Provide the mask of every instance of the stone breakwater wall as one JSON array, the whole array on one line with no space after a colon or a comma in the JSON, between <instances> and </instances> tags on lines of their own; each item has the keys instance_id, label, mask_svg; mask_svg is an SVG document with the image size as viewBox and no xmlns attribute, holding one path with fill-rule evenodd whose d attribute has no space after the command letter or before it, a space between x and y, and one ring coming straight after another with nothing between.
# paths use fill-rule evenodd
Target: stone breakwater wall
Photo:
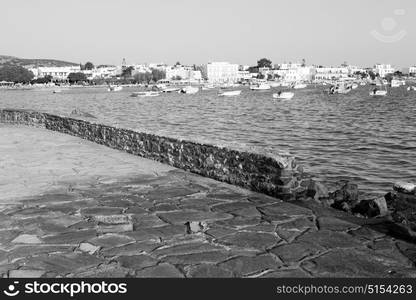
<instances>
[{"instance_id":1,"label":"stone breakwater wall","mask_svg":"<svg viewBox=\"0 0 416 300\"><path fill-rule=\"evenodd\" d=\"M303 179L303 167L298 166L294 158L289 156L278 156L272 157L259 154L246 152L210 145L181 140L128 130L77 119L40 112L26 110L2 109L0 113L0 123L16 124L34 126L72 135L119 150L163 163L210 178L239 186L285 200L295 199L308 189Z\"/></svg>"}]
</instances>

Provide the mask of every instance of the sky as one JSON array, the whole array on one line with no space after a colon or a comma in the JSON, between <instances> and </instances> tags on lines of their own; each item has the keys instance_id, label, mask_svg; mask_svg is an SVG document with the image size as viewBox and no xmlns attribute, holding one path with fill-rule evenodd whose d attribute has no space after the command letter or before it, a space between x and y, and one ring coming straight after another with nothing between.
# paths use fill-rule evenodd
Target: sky
<instances>
[{"instance_id":1,"label":"sky","mask_svg":"<svg viewBox=\"0 0 416 300\"><path fill-rule=\"evenodd\" d=\"M178 61L184 64L201 64L211 61L227 61L247 65L255 65L258 58L267 57L275 63L300 61L304 58L308 64L336 66L344 62L354 65L368 67L378 63L389 63L401 68L416 64L416 0L225 0L42 0L1 1L0 10L0 55L9 55L26 58L51 58L84 63L91 60L94 64L121 64L123 57L129 64L159 62L173 64Z\"/></svg>"}]
</instances>

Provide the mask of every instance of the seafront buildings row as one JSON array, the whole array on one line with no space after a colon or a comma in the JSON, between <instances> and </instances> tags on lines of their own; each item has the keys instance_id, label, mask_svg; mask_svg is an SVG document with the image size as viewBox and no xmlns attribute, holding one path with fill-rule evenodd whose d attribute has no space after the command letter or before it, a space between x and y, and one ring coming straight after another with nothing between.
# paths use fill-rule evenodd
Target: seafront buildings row
<instances>
[{"instance_id":1,"label":"seafront buildings row","mask_svg":"<svg viewBox=\"0 0 416 300\"><path fill-rule=\"evenodd\" d=\"M276 80L288 82L304 82L334 80L341 80L345 78L357 77L362 75L372 73L384 78L390 74L397 74L397 70L391 65L387 64L377 64L371 68L362 68L355 66L345 64L336 67L320 66L308 66L303 63L284 63L266 67L254 67L240 65L227 62L210 62L200 66L188 66L177 63L174 65L169 65L161 63L147 64L134 64L128 65L124 63L120 66L104 65L87 70L83 70L80 65L57 67L53 67L31 66L27 67L34 75L35 79L47 76L51 76L54 80L66 80L71 73L85 73L87 80L119 78L125 69L130 68L130 76L133 77L138 74L143 73L150 73L154 70L158 70L164 72L166 81L186 81L192 83L208 82L213 84L230 83L249 80L253 78L264 78L270 80ZM399 71L405 74L416 75L416 66L412 66L405 70Z\"/></svg>"}]
</instances>

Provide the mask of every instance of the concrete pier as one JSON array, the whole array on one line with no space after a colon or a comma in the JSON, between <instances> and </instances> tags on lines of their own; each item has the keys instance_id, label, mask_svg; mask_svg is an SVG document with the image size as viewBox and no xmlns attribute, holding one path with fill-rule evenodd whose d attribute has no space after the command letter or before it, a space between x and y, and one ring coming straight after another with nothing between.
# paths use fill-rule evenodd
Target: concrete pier
<instances>
[{"instance_id":1,"label":"concrete pier","mask_svg":"<svg viewBox=\"0 0 416 300\"><path fill-rule=\"evenodd\" d=\"M297 205L238 187L210 179L71 136L38 128L0 124L0 276L8 277L244 277L416 277L416 245L392 238L363 220L356 220L328 209Z\"/></svg>"}]
</instances>

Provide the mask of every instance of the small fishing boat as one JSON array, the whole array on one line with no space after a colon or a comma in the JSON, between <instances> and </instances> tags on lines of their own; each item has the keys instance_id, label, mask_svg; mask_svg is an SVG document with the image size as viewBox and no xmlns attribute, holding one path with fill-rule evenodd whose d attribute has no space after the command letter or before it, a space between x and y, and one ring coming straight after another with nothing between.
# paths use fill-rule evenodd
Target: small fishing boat
<instances>
[{"instance_id":1,"label":"small fishing boat","mask_svg":"<svg viewBox=\"0 0 416 300\"><path fill-rule=\"evenodd\" d=\"M211 84L208 84L201 87L202 90L210 90L214 88L215 88L215 86Z\"/></svg>"},{"instance_id":2,"label":"small fishing boat","mask_svg":"<svg viewBox=\"0 0 416 300\"><path fill-rule=\"evenodd\" d=\"M292 92L278 92L273 94L273 98L278 99L282 99L289 100L293 98L294 97L294 93Z\"/></svg>"},{"instance_id":3,"label":"small fishing boat","mask_svg":"<svg viewBox=\"0 0 416 300\"><path fill-rule=\"evenodd\" d=\"M179 93L190 94L196 94L199 90L199 88L197 87L188 86L183 88L178 91Z\"/></svg>"},{"instance_id":4,"label":"small fishing boat","mask_svg":"<svg viewBox=\"0 0 416 300\"><path fill-rule=\"evenodd\" d=\"M281 85L281 83L276 81L270 81L267 83L271 86L270 87L274 88L275 87L280 87Z\"/></svg>"},{"instance_id":5,"label":"small fishing boat","mask_svg":"<svg viewBox=\"0 0 416 300\"><path fill-rule=\"evenodd\" d=\"M373 87L374 85L376 86L370 89L369 94L371 96L386 96L388 93L386 86L383 81L379 78L375 78L375 83L372 83ZM380 87L382 88L377 88Z\"/></svg>"},{"instance_id":6,"label":"small fishing boat","mask_svg":"<svg viewBox=\"0 0 416 300\"><path fill-rule=\"evenodd\" d=\"M53 94L60 93L63 91L59 89L55 89L57 90L53 90L53 93L55 93Z\"/></svg>"},{"instance_id":7,"label":"small fishing boat","mask_svg":"<svg viewBox=\"0 0 416 300\"><path fill-rule=\"evenodd\" d=\"M250 90L269 90L271 88L270 85L263 83L259 83L261 84L255 84L250 86Z\"/></svg>"},{"instance_id":8,"label":"small fishing boat","mask_svg":"<svg viewBox=\"0 0 416 300\"><path fill-rule=\"evenodd\" d=\"M170 93L179 91L179 88L171 87L169 88L167 87L161 90L162 93Z\"/></svg>"},{"instance_id":9,"label":"small fishing boat","mask_svg":"<svg viewBox=\"0 0 416 300\"><path fill-rule=\"evenodd\" d=\"M302 89L307 87L307 84L302 83L298 83L293 85L293 89Z\"/></svg>"},{"instance_id":10,"label":"small fishing boat","mask_svg":"<svg viewBox=\"0 0 416 300\"><path fill-rule=\"evenodd\" d=\"M145 91L143 92L133 92L131 95L131 97L153 97L161 95L158 93L160 92L152 91Z\"/></svg>"},{"instance_id":11,"label":"small fishing boat","mask_svg":"<svg viewBox=\"0 0 416 300\"><path fill-rule=\"evenodd\" d=\"M352 89L356 89L360 86L356 83L353 83L351 86Z\"/></svg>"},{"instance_id":12,"label":"small fishing boat","mask_svg":"<svg viewBox=\"0 0 416 300\"><path fill-rule=\"evenodd\" d=\"M227 97L236 96L240 95L242 91L240 90L235 90L231 91L226 91L219 94L219 96L225 96Z\"/></svg>"},{"instance_id":13,"label":"small fishing boat","mask_svg":"<svg viewBox=\"0 0 416 300\"><path fill-rule=\"evenodd\" d=\"M387 90L372 90L374 91L370 91L369 95L372 96L386 96L387 94Z\"/></svg>"},{"instance_id":14,"label":"small fishing boat","mask_svg":"<svg viewBox=\"0 0 416 300\"><path fill-rule=\"evenodd\" d=\"M111 92L115 92L120 91L124 88L123 87L118 85L116 86L112 86L110 84L107 90L107 91Z\"/></svg>"}]
</instances>

